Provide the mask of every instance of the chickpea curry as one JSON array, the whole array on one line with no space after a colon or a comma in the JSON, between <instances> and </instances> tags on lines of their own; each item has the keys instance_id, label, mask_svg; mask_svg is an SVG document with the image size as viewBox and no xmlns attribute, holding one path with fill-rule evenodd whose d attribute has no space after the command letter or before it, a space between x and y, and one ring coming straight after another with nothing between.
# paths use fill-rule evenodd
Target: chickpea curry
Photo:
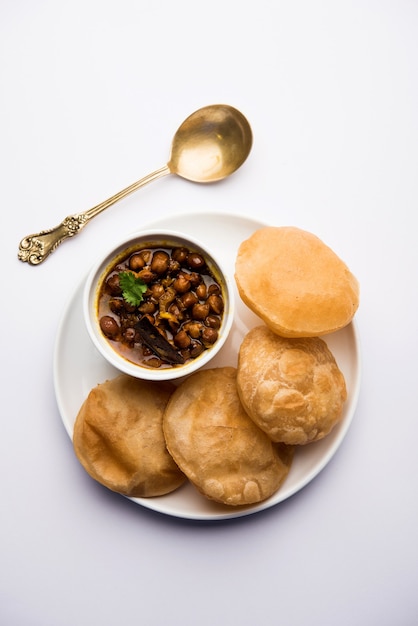
<instances>
[{"instance_id":1,"label":"chickpea curry","mask_svg":"<svg viewBox=\"0 0 418 626\"><path fill-rule=\"evenodd\" d=\"M224 313L224 301L221 283L214 275L201 254L186 247L166 248L152 246L130 252L109 269L100 289L98 297L98 314L101 331L119 354L127 360L149 368L165 368L179 365L196 358L217 341Z\"/></svg>"}]
</instances>

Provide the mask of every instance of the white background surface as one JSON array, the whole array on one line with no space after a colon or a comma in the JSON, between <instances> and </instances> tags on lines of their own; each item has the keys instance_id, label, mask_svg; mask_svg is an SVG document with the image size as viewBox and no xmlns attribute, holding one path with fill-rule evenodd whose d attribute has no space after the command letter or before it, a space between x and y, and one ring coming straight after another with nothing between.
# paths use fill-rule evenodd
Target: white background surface
<instances>
[{"instance_id":1,"label":"white background surface","mask_svg":"<svg viewBox=\"0 0 418 626\"><path fill-rule=\"evenodd\" d=\"M418 617L418 555L417 352L418 264L416 216L418 200L418 2L411 0L284 1L230 2L73 0L67 3L40 0L1 0L0 5L0 149L2 217L1 239L2 269L1 321L3 362L0 455L0 623L9 626L137 625L313 626L322 625L413 626ZM56 330L65 304L100 249L149 220L174 212L209 211L257 217L276 224L292 224L316 233L344 259L361 282L361 303L357 318L362 342L363 376L358 408L348 435L333 460L312 483L294 497L263 513L228 522L202 523L178 520L149 511L94 484L76 461L56 405L52 376L52 357ZM167 162L173 131L191 111L218 101L240 108L252 124L255 145L245 166L225 183L208 186L194 185L173 176L153 183L100 216L72 241L65 242L44 264L33 268L17 260L18 243L23 236L56 225L67 215L87 209Z\"/></svg>"}]
</instances>

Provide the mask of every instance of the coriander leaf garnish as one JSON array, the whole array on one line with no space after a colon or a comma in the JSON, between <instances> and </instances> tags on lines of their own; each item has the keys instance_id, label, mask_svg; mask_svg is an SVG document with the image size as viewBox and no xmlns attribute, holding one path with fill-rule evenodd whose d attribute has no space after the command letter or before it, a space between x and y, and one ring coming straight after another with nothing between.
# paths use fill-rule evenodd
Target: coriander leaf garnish
<instances>
[{"instance_id":1,"label":"coriander leaf garnish","mask_svg":"<svg viewBox=\"0 0 418 626\"><path fill-rule=\"evenodd\" d=\"M143 299L143 294L147 291L147 286L140 278L136 277L134 273L124 271L119 273L119 283L122 290L122 294L127 303L133 306L137 306L141 303Z\"/></svg>"}]
</instances>

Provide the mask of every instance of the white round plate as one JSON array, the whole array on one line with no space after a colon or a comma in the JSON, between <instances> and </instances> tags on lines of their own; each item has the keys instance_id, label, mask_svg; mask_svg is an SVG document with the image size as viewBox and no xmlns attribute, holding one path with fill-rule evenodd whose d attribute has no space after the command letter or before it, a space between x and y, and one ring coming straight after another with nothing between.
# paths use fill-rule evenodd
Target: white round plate
<instances>
[{"instance_id":1,"label":"white round plate","mask_svg":"<svg viewBox=\"0 0 418 626\"><path fill-rule=\"evenodd\" d=\"M345 328L323 338L327 343L345 377L348 393L342 420L327 437L320 441L297 449L290 472L281 488L267 500L257 504L236 508L214 503L198 493L191 484L187 483L171 494L154 498L130 498L138 504L164 514L186 519L205 520L219 520L250 515L271 507L285 500L306 486L329 462L344 438L352 420L357 402L360 384L360 355L358 333L354 322ZM59 410L68 435L72 438L74 423L80 407L90 390L99 383L118 374L100 355L89 338L83 321L82 300L83 280L68 303L59 325L54 352L54 385ZM163 228L173 229L198 238L211 247L223 262L232 279L238 245L264 224L250 218L218 213L194 213L167 217L146 225L146 229ZM260 321L241 301L236 291L236 314L231 334L223 348L211 363L210 367L229 365L236 366L238 350L244 335Z\"/></svg>"}]
</instances>

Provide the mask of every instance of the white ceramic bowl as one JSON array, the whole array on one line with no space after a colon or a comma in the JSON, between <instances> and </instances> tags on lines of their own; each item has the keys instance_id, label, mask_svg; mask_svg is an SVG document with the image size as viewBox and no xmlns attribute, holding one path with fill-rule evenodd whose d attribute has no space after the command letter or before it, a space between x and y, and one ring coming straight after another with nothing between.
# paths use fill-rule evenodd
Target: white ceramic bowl
<instances>
[{"instance_id":1,"label":"white ceramic bowl","mask_svg":"<svg viewBox=\"0 0 418 626\"><path fill-rule=\"evenodd\" d=\"M93 343L104 358L113 366L122 372L138 378L157 381L176 379L190 374L207 365L216 354L220 351L226 340L233 324L234 312L234 297L229 278L219 262L208 248L196 239L172 230L163 230L159 231L141 231L134 233L123 239L102 255L90 271L85 284L83 295L83 312L87 331ZM199 253L203 256L210 271L221 286L224 303L224 309L221 326L218 332L218 338L213 345L206 349L197 357L180 364L162 368L152 368L129 361L118 353L103 333L100 327L98 311L98 298L101 286L113 265L119 260L139 248L158 247L164 248L185 247L192 251Z\"/></svg>"}]
</instances>

